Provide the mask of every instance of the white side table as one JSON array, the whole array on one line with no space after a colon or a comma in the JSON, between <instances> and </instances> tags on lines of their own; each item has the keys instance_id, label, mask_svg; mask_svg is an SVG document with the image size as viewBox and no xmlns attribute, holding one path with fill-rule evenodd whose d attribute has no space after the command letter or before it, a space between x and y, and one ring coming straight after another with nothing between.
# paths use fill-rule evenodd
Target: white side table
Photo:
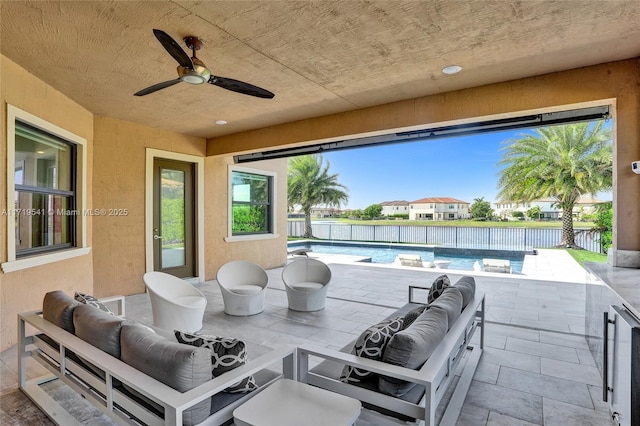
<instances>
[{"instance_id":1,"label":"white side table","mask_svg":"<svg viewBox=\"0 0 640 426\"><path fill-rule=\"evenodd\" d=\"M235 426L326 426L353 425L360 414L362 404L356 399L288 379L280 379L233 411Z\"/></svg>"}]
</instances>

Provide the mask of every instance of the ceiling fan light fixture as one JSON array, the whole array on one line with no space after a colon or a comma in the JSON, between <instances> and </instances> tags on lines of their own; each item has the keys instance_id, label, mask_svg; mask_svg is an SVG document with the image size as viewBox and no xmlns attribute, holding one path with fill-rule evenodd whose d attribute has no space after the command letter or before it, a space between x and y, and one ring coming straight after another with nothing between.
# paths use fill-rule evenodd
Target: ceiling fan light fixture
<instances>
[{"instance_id":1,"label":"ceiling fan light fixture","mask_svg":"<svg viewBox=\"0 0 640 426\"><path fill-rule=\"evenodd\" d=\"M181 80L187 83L194 84L202 84L206 82L206 79L202 76L194 72L190 73L179 76Z\"/></svg>"},{"instance_id":2,"label":"ceiling fan light fixture","mask_svg":"<svg viewBox=\"0 0 640 426\"><path fill-rule=\"evenodd\" d=\"M459 73L462 69L462 67L458 65L451 65L443 68L442 71L445 74L449 75L453 75Z\"/></svg>"},{"instance_id":3,"label":"ceiling fan light fixture","mask_svg":"<svg viewBox=\"0 0 640 426\"><path fill-rule=\"evenodd\" d=\"M179 78L186 83L193 84L201 84L205 82L205 79L201 76L197 74L186 74Z\"/></svg>"}]
</instances>

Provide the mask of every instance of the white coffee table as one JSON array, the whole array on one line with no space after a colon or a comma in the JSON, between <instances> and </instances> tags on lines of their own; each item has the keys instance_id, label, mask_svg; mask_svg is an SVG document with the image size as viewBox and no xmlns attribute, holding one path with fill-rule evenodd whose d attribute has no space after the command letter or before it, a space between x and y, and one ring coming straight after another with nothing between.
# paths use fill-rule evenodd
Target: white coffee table
<instances>
[{"instance_id":1,"label":"white coffee table","mask_svg":"<svg viewBox=\"0 0 640 426\"><path fill-rule=\"evenodd\" d=\"M326 426L353 425L360 414L361 404L359 400L288 379L280 379L233 411L235 426Z\"/></svg>"}]
</instances>

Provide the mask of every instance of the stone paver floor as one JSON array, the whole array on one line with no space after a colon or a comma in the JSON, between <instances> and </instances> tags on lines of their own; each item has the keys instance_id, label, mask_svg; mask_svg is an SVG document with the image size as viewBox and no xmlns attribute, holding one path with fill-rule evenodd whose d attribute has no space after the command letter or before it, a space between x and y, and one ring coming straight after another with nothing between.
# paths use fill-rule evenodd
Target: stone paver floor
<instances>
[{"instance_id":1,"label":"stone paver floor","mask_svg":"<svg viewBox=\"0 0 640 426\"><path fill-rule=\"evenodd\" d=\"M566 259L554 260L554 253L562 252L550 250L533 260L540 263L528 267L543 269L554 263L565 262L562 272L555 273L556 280L538 279L528 276L474 273L478 289L486 293L487 311L486 346L459 419L458 425L612 425L606 404L601 401L600 375L584 338L585 283L588 279L584 270L566 266ZM337 349L352 341L368 326L385 318L406 302L409 285L428 286L440 273L447 273L454 283L464 272L404 267L393 268L370 264L334 263L330 261L333 277L325 310L313 313L301 313L288 310L285 291L280 277L282 268L269 269L269 285L264 313L249 317L231 317L224 314L221 295L215 281L197 285L209 299L202 333L233 336L247 341L249 357L254 358L281 344L298 344L308 342ZM1 359L2 397L0 424L51 424L17 389L15 348L4 352ZM142 294L126 297L127 317L146 323L151 323L151 311L148 295ZM357 424L361 426L379 424L364 415ZM104 420L100 417L86 417L97 424Z\"/></svg>"}]
</instances>

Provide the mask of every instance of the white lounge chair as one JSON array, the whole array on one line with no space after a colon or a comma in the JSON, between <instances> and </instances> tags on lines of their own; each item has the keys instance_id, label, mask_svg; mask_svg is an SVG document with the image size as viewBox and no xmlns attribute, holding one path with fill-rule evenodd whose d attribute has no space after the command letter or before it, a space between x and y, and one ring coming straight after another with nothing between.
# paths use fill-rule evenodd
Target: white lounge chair
<instances>
[{"instance_id":1,"label":"white lounge chair","mask_svg":"<svg viewBox=\"0 0 640 426\"><path fill-rule=\"evenodd\" d=\"M143 277L151 302L154 326L172 332L176 330L191 332L199 331L203 325L203 318L207 302L206 297L194 286L181 279L166 273L154 271L145 273Z\"/></svg>"},{"instance_id":2,"label":"white lounge chair","mask_svg":"<svg viewBox=\"0 0 640 426\"><path fill-rule=\"evenodd\" d=\"M435 268L444 269L448 269L449 266L451 262L450 261L442 260L435 260L432 262Z\"/></svg>"},{"instance_id":3,"label":"white lounge chair","mask_svg":"<svg viewBox=\"0 0 640 426\"><path fill-rule=\"evenodd\" d=\"M332 276L331 271L326 264L316 259L308 258L300 258L293 261L285 266L282 273L282 278L286 289L289 309L297 311L302 311L307 312L320 310L324 308L328 289L328 285Z\"/></svg>"},{"instance_id":4,"label":"white lounge chair","mask_svg":"<svg viewBox=\"0 0 640 426\"><path fill-rule=\"evenodd\" d=\"M216 278L222 294L224 306L224 310L226 314L236 316L245 316L258 314L264 310L264 303L268 281L268 277L264 269L258 265L249 261L240 260L229 262L225 264L218 270Z\"/></svg>"},{"instance_id":5,"label":"white lounge chair","mask_svg":"<svg viewBox=\"0 0 640 426\"><path fill-rule=\"evenodd\" d=\"M509 260L497 259L490 259L486 258L488 259L483 259L483 270L486 272L511 273L512 271Z\"/></svg>"},{"instance_id":6,"label":"white lounge chair","mask_svg":"<svg viewBox=\"0 0 640 426\"><path fill-rule=\"evenodd\" d=\"M394 263L399 264L403 266L422 267L424 266L423 262L420 255L408 254L397 254L396 258ZM432 266L427 266L430 267Z\"/></svg>"}]
</instances>

